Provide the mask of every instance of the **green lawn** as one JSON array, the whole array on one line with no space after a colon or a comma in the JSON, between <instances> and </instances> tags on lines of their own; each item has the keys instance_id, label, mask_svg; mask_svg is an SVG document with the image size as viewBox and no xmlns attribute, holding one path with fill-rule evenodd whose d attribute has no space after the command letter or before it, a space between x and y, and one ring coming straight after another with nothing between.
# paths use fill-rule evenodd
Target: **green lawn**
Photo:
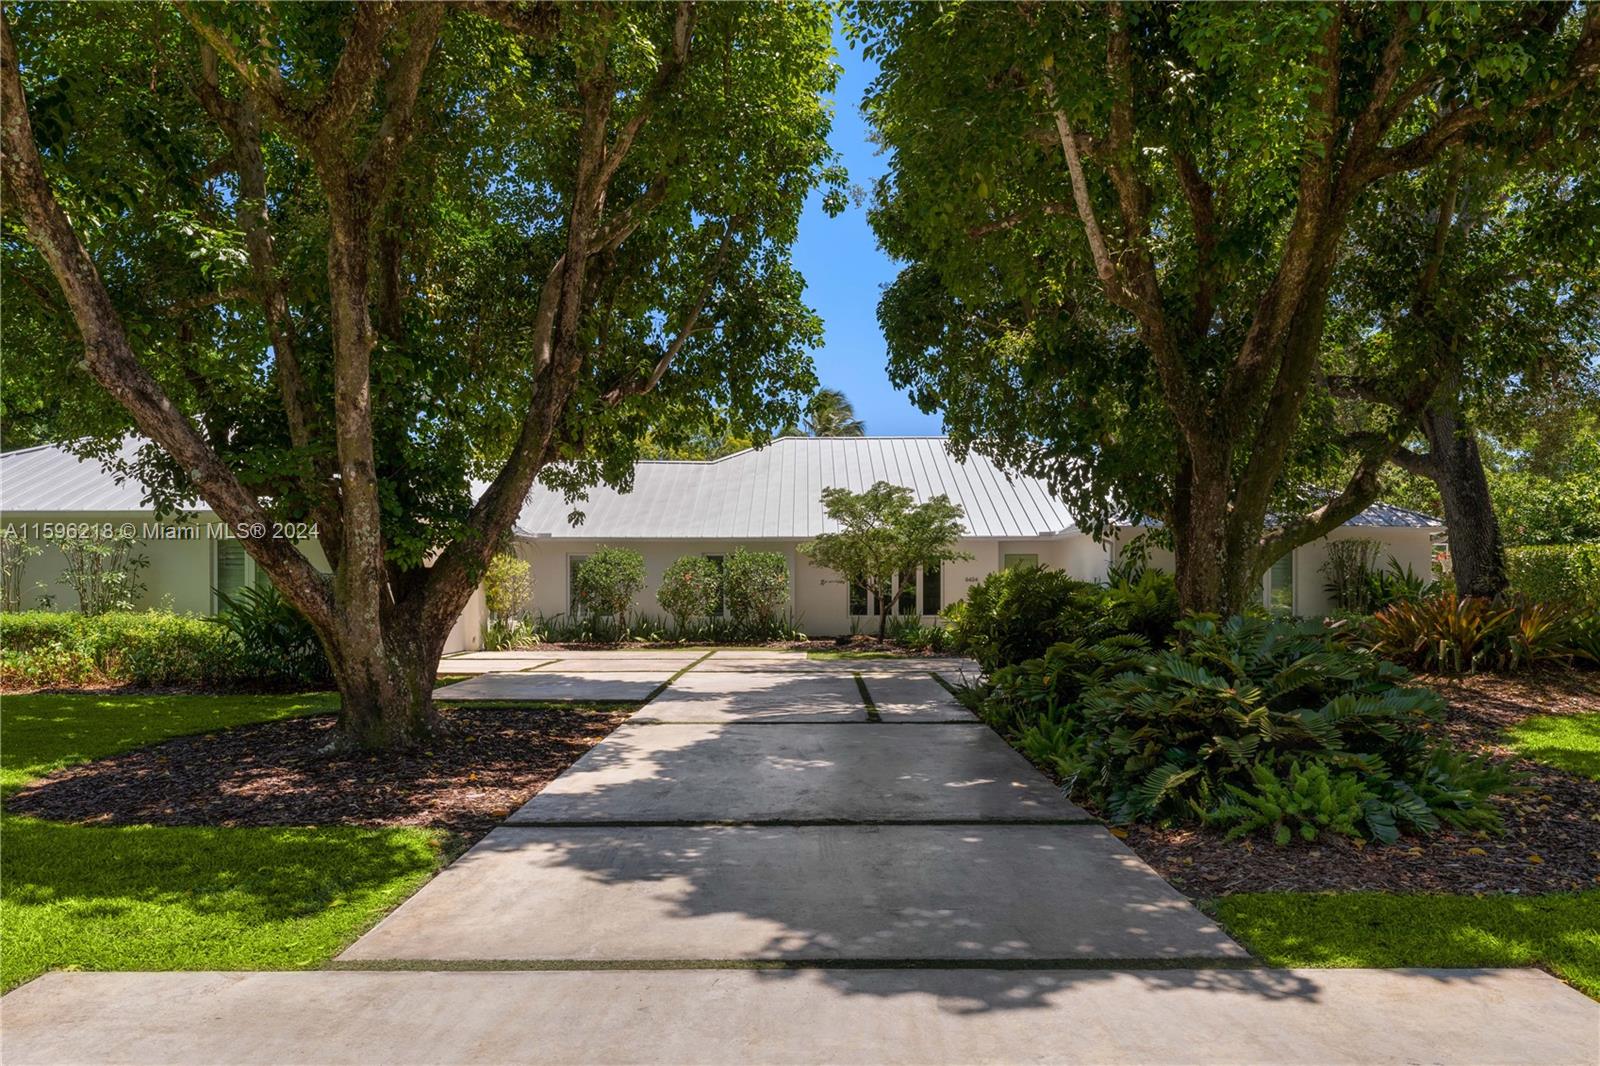
<instances>
[{"instance_id":1,"label":"green lawn","mask_svg":"<svg viewBox=\"0 0 1600 1066\"><path fill-rule=\"evenodd\" d=\"M1600 999L1600 890L1522 898L1506 896L1479 897L1361 893L1331 894L1271 893L1233 895L1214 901L1209 908L1231 934L1269 965L1289 967L1430 967L1451 968L1544 966L1589 995Z\"/></svg>"},{"instance_id":2,"label":"green lawn","mask_svg":"<svg viewBox=\"0 0 1600 1066\"><path fill-rule=\"evenodd\" d=\"M0 989L8 989L51 968L114 969L291 969L320 965L423 883L441 864L443 835L428 830L333 827L252 828L84 827L6 815L0 824ZM1 780L8 792L57 767L191 733L336 709L336 695L306 696L188 696L38 695L0 698Z\"/></svg>"},{"instance_id":3,"label":"green lawn","mask_svg":"<svg viewBox=\"0 0 1600 1066\"><path fill-rule=\"evenodd\" d=\"M1600 779L1600 712L1571 715L1534 716L1524 720L1506 734L1513 749L1528 758L1595 779Z\"/></svg>"},{"instance_id":4,"label":"green lawn","mask_svg":"<svg viewBox=\"0 0 1600 1066\"><path fill-rule=\"evenodd\" d=\"M0 748L0 791L10 792L27 781L61 767L149 745L168 738L306 714L337 711L339 698L334 692L293 695L195 695L37 694L0 696L0 726L4 741Z\"/></svg>"}]
</instances>

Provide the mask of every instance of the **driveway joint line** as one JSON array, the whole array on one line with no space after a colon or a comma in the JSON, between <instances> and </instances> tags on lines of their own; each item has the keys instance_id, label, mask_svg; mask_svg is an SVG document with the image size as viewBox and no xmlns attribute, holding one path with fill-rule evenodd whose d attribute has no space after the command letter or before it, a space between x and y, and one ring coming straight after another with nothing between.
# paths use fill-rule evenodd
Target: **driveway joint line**
<instances>
[{"instance_id":1,"label":"driveway joint line","mask_svg":"<svg viewBox=\"0 0 1600 1066\"><path fill-rule=\"evenodd\" d=\"M670 685L692 669L705 661L715 654L715 648L683 666L664 681L644 698L642 705L647 705L663 693Z\"/></svg>"},{"instance_id":2,"label":"driveway joint line","mask_svg":"<svg viewBox=\"0 0 1600 1066\"><path fill-rule=\"evenodd\" d=\"M719 828L836 827L876 826L891 827L1035 827L1104 827L1100 820L1092 818L1043 817L1039 818L1002 817L986 818L885 819L879 818L783 818L761 819L584 819L580 820L512 818L499 824L506 828L590 829L612 828L680 828L713 827Z\"/></svg>"}]
</instances>

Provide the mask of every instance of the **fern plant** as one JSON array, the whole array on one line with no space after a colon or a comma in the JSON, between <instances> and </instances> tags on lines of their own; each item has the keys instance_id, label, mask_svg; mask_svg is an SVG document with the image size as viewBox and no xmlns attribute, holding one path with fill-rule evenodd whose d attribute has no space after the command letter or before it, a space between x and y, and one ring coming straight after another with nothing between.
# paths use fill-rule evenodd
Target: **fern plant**
<instances>
[{"instance_id":1,"label":"fern plant","mask_svg":"<svg viewBox=\"0 0 1600 1066\"><path fill-rule=\"evenodd\" d=\"M1256 763L1251 769L1251 787L1228 783L1228 797L1206 816L1207 823L1228 829L1229 840L1269 829L1276 845L1285 846L1296 836L1310 843L1323 833L1361 837L1366 803L1372 796L1365 783L1353 772L1332 770L1325 762L1292 760L1282 777L1268 765Z\"/></svg>"}]
</instances>

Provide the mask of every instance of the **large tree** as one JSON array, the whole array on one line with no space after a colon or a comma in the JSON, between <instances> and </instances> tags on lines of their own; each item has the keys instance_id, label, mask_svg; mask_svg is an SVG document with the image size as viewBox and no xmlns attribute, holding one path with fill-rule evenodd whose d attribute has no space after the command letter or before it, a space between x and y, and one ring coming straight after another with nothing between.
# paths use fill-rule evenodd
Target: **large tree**
<instances>
[{"instance_id":1,"label":"large tree","mask_svg":"<svg viewBox=\"0 0 1600 1066\"><path fill-rule=\"evenodd\" d=\"M598 478L625 484L639 439L730 412L739 425L773 428L790 419L815 384L804 349L819 332L787 255L805 196L831 174L823 93L834 83L828 11L817 5L374 3L347 4L7 5L1 59L9 380L31 381L32 412L87 454L108 455L130 430L152 442L129 467L167 508L201 500L246 537L244 547L321 636L341 690L344 734L367 746L412 743L432 726L432 685L442 644L538 477L576 496ZM285 517L314 521L332 573L322 574L290 540L257 534Z\"/></svg>"},{"instance_id":2,"label":"large tree","mask_svg":"<svg viewBox=\"0 0 1600 1066\"><path fill-rule=\"evenodd\" d=\"M1455 584L1463 595L1494 596L1508 585L1502 532L1481 450L1478 425L1504 434L1541 417L1575 393L1593 402L1585 380L1600 346L1600 187L1596 180L1593 139L1570 137L1555 158L1501 162L1473 158L1463 151L1443 170L1389 178L1352 222L1348 248L1337 271L1328 337L1328 385L1334 396L1391 407L1421 377L1439 382L1419 416L1419 441L1396 448L1392 459L1401 469L1432 481L1448 530Z\"/></svg>"},{"instance_id":3,"label":"large tree","mask_svg":"<svg viewBox=\"0 0 1600 1066\"><path fill-rule=\"evenodd\" d=\"M1593 108L1600 61L1600 12L1581 4L861 4L856 30L882 69L865 102L869 118L892 156L871 217L884 247L907 265L880 305L894 376L927 409L943 409L953 441L1050 480L1097 532L1117 519L1160 518L1173 540L1181 601L1189 609L1239 611L1275 558L1347 521L1377 495L1382 470L1434 390L1420 377L1385 424L1351 452L1302 433L1303 407L1319 375L1330 289L1351 218L1380 181L1445 167L1457 146L1501 150L1559 137L1572 115ZM1347 477L1319 493L1305 475L1343 465Z\"/></svg>"}]
</instances>

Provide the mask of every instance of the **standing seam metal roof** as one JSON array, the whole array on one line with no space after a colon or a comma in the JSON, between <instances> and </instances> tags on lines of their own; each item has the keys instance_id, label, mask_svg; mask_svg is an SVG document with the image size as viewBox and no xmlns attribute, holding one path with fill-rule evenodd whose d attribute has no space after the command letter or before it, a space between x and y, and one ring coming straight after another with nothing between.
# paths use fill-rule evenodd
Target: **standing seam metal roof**
<instances>
[{"instance_id":1,"label":"standing seam metal roof","mask_svg":"<svg viewBox=\"0 0 1600 1066\"><path fill-rule=\"evenodd\" d=\"M859 492L880 479L911 488L919 503L941 493L963 507L970 537L1025 538L1076 530L1074 517L1041 480L1019 475L1009 477L987 458L975 453L958 463L940 437L788 438L710 461L648 461L637 464L633 490L625 495L602 485L589 490L589 500L569 505L560 493L537 484L521 512L517 528L525 534L588 539L806 539L836 528L822 513L821 489L840 486ZM132 479L120 482L96 460L81 460L63 447L47 445L0 454L0 509L10 512L149 512L144 487ZM1438 519L1394 505L1375 504L1347 524L1356 527L1442 528ZM122 446L122 456L131 459L143 441L130 437ZM570 525L567 515L576 508L587 516L581 526Z\"/></svg>"}]
</instances>

